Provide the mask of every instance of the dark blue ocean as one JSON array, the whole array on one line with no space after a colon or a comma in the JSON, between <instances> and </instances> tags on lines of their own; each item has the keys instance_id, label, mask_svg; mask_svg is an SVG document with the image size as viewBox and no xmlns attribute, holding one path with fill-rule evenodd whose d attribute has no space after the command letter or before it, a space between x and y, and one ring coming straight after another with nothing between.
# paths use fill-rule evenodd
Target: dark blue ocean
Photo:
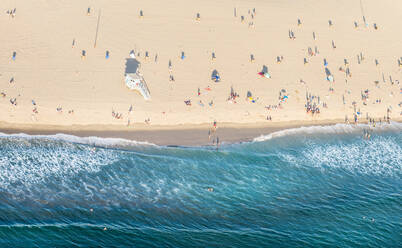
<instances>
[{"instance_id":1,"label":"dark blue ocean","mask_svg":"<svg viewBox=\"0 0 402 248\"><path fill-rule=\"evenodd\" d=\"M257 138L252 142L237 144L224 144L219 151L209 147L188 148L159 146L115 139L81 138L61 134L52 136L0 135L0 247L365 247L402 247L402 125L397 123L375 127L369 140L363 138L363 131L367 126L354 127L343 125L292 129Z\"/></svg>"}]
</instances>

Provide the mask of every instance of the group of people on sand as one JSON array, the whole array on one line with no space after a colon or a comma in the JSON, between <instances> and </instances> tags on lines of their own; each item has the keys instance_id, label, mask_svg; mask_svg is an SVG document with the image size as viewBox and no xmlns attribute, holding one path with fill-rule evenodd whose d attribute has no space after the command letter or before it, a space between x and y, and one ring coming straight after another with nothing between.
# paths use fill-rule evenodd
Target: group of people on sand
<instances>
[{"instance_id":1,"label":"group of people on sand","mask_svg":"<svg viewBox=\"0 0 402 248\"><path fill-rule=\"evenodd\" d=\"M123 114L121 113L115 112L113 109L112 111L112 117L116 119L123 119Z\"/></svg>"},{"instance_id":2,"label":"group of people on sand","mask_svg":"<svg viewBox=\"0 0 402 248\"><path fill-rule=\"evenodd\" d=\"M16 15L16 8L13 9L9 10L6 11L6 12L10 17L14 18Z\"/></svg>"},{"instance_id":3,"label":"group of people on sand","mask_svg":"<svg viewBox=\"0 0 402 248\"><path fill-rule=\"evenodd\" d=\"M36 101L32 99L31 102L33 106L32 109L33 114L39 114L38 106L37 105ZM14 106L17 106L18 104L17 98L15 96L14 98L10 98L9 102ZM63 108L60 106L56 108L56 111L59 113L63 113ZM1 92L0 95L3 99L4 98L8 95L4 92ZM70 114L74 114L74 109L72 109L67 112ZM18 96L20 96L19 94Z\"/></svg>"},{"instance_id":4,"label":"group of people on sand","mask_svg":"<svg viewBox=\"0 0 402 248\"><path fill-rule=\"evenodd\" d=\"M320 102L320 97L318 96L313 95L310 93L306 93L306 103L305 105L306 113L310 113L313 115L320 114L320 106L319 108Z\"/></svg>"},{"instance_id":5,"label":"group of people on sand","mask_svg":"<svg viewBox=\"0 0 402 248\"><path fill-rule=\"evenodd\" d=\"M321 108L327 108L327 104L320 101L320 97L307 93L306 98L305 109L307 114L315 115L320 114ZM277 104L267 105L264 108L269 111L279 109L281 109L283 104L288 98L286 91L279 92L279 100ZM328 62L324 57L324 69L327 76L327 80L330 84L329 88L329 92L333 93L335 89L333 77L328 68ZM344 72L346 81L352 76L349 65L351 63L345 58L343 65L339 67L339 71ZM238 103L239 94L232 87L227 101L231 103ZM216 136L213 140L214 143L219 144L219 138L215 135L217 122L214 120L213 128L209 130L208 139L211 140L211 137ZM309 46L307 49L307 57L312 57L316 56L320 53L317 46ZM361 94L362 105L367 105L369 97L369 89L365 89ZM250 18L249 26L254 26L254 21L256 14L255 8L248 11L248 18ZM173 66L170 59L168 64L169 76L169 82L176 82L173 73ZM119 120L123 118L123 114L112 110L112 117ZM294 30L289 28L288 35L291 40L295 40L296 36ZM362 51L357 56L357 63L361 64L365 59ZM353 116L356 124L361 113L355 109ZM212 79L214 83L220 82L221 78L217 73ZM186 60L186 53L182 51L178 55L181 60ZM16 9L6 11L10 16L15 17ZM247 100L254 103L258 98L250 97L247 92ZM192 99L187 99L183 102L187 106L192 106ZM33 101L33 113L38 114L38 107ZM15 106L17 105L17 98L11 98L10 103ZM277 56L276 60L279 65L283 60L283 56ZM210 54L213 62L216 58L215 50ZM200 107L204 107L204 102L200 100L196 101ZM200 22L201 18L200 13L196 13L196 20ZM87 55L85 50L81 50L81 54L84 59ZM297 21L297 26L303 26L300 17ZM402 56L398 61L398 66L402 68ZM244 22L246 17L242 14L239 21ZM149 54L146 50L144 57L146 61L149 57ZM135 51L131 51L129 56L135 58ZM250 62L254 62L255 59L252 53L250 57ZM56 112L63 113L62 107L58 107ZM331 45L333 49L337 48L333 39ZM87 8L87 15L91 15L91 8ZM380 104L382 99L378 98L374 103ZM145 17L142 9L140 12L140 18ZM267 115L266 120L272 121L271 115ZM333 26L332 20L328 20L329 27ZM201 96L201 91L199 87L196 95ZM316 33L313 31L313 40L317 39ZM73 39L72 47L74 48L77 40ZM1 92L1 97L6 98L6 93ZM109 59L109 51L106 51L106 59ZM212 107L214 103L212 99L208 104ZM235 7L234 15L237 19L237 10ZM213 90L209 86L204 90L209 91ZM16 56L16 52L14 52L12 58L14 61ZM157 53L154 60L156 64L158 60ZM379 61L375 58L375 64L379 66ZM14 83L14 77L12 77L9 83ZM306 82L300 79L301 84L306 85ZM150 124L149 117L144 123ZM69 110L68 113L73 114L75 110ZM389 112L387 112L386 120L389 120ZM304 64L308 63L307 58L304 58ZM346 104L345 98L343 95L343 103ZM391 76L390 77L391 83L394 83ZM129 113L133 110L131 106ZM351 105L356 107L356 103ZM374 29L377 30L377 24ZM128 124L131 122L128 118ZM354 26L357 27L356 21ZM399 84L398 80L394 81ZM383 81L385 82L384 74Z\"/></svg>"},{"instance_id":6,"label":"group of people on sand","mask_svg":"<svg viewBox=\"0 0 402 248\"><path fill-rule=\"evenodd\" d=\"M237 103L236 99L239 97L239 94L236 92L235 91L232 86L231 89L230 94L227 100L228 102L233 103Z\"/></svg>"},{"instance_id":7,"label":"group of people on sand","mask_svg":"<svg viewBox=\"0 0 402 248\"><path fill-rule=\"evenodd\" d=\"M129 127L131 124L130 115L134 109L132 104L129 108L128 110L127 117L127 122L126 126ZM118 120L122 120L123 118L123 113L116 112L115 110L112 110L112 117ZM149 125L151 124L151 120L148 116L144 121L145 124ZM166 114L166 112L162 112L162 114Z\"/></svg>"},{"instance_id":8,"label":"group of people on sand","mask_svg":"<svg viewBox=\"0 0 402 248\"><path fill-rule=\"evenodd\" d=\"M17 98L11 98L10 101L11 104L15 106L17 106Z\"/></svg>"},{"instance_id":9,"label":"group of people on sand","mask_svg":"<svg viewBox=\"0 0 402 248\"><path fill-rule=\"evenodd\" d=\"M306 100L305 107L307 114L315 115L320 114L322 108L328 108L327 102L320 102L320 96L314 96L310 95ZM328 67L328 62L324 57L324 64L325 72L327 76L327 80L330 84L328 91L331 93L335 92L334 84L335 80ZM282 105L287 99L289 95L280 93L278 104L268 105L264 108L268 110L273 110L282 108ZM345 82L352 76L349 65L350 64L348 60L344 58L344 65L338 68L339 70L345 73ZM320 53L317 46L312 46L307 48L307 54L311 57L316 56ZM237 103L238 93L231 88L231 91L227 101L231 103ZM173 67L170 59L168 67L170 73L169 78L169 82L174 82ZM367 105L366 102L368 98L368 88L362 96L363 105ZM296 37L293 29L289 29L289 38L295 41ZM365 59L361 51L357 56L359 65ZM256 14L255 9L247 11L252 20ZM187 106L192 106L192 99L186 99L183 103ZM337 48L334 40L331 40L331 45L333 49ZM281 63L283 59L283 56L277 56L277 62ZM330 28L334 25L333 21L329 19L328 24ZM182 51L179 59L184 60L186 57ZM297 26L302 26L302 22L300 18L297 21ZM202 108L205 104L200 99L198 103ZM245 22L245 16L241 15L240 18L241 22ZM195 19L200 22L200 15L198 12ZM313 40L317 40L316 32L313 32ZM360 113L355 111L354 115L356 120ZM215 52L212 52L212 60L216 59ZM398 60L398 65L402 66L402 58ZM198 88L197 96L201 96L200 88ZM235 7L234 12L234 16L237 17L237 10ZM255 61L253 53L251 56L251 62ZM300 82L304 85L307 83L300 78ZM272 116L267 115L267 120L272 120ZM343 95L343 103L346 104L345 97ZM380 63L376 60L376 66ZM253 97L252 102L256 102ZM246 100L250 100L248 96ZM382 102L380 100L376 102Z\"/></svg>"}]
</instances>

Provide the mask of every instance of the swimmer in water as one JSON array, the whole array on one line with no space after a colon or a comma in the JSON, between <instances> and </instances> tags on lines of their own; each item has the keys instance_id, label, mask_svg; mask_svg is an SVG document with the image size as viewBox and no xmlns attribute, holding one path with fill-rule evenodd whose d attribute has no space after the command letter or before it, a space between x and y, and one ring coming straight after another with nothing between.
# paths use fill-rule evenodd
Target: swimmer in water
<instances>
[{"instance_id":1,"label":"swimmer in water","mask_svg":"<svg viewBox=\"0 0 402 248\"><path fill-rule=\"evenodd\" d=\"M206 189L210 192L213 192L215 190L211 187L209 187Z\"/></svg>"}]
</instances>

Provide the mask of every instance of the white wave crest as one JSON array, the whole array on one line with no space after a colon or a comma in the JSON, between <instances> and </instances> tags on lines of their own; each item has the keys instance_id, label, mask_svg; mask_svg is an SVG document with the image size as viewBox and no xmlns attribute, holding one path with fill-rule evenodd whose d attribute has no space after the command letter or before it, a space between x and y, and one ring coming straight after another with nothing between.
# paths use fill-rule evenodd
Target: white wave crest
<instances>
[{"instance_id":1,"label":"white wave crest","mask_svg":"<svg viewBox=\"0 0 402 248\"><path fill-rule=\"evenodd\" d=\"M131 140L120 138L105 138L93 136L86 137L82 137L66 134L60 133L52 135L31 135L23 133L13 134L6 134L0 132L0 138L13 138L36 139L41 139L56 140L88 145L102 147L111 148L116 147L123 148L121 147L144 146L156 146L155 144L143 141L139 141Z\"/></svg>"},{"instance_id":2,"label":"white wave crest","mask_svg":"<svg viewBox=\"0 0 402 248\"><path fill-rule=\"evenodd\" d=\"M400 145L397 138L392 136L377 136L370 140L358 139L353 142L339 143L341 142L331 143L331 142L323 144L319 142L309 141L304 141L297 154L293 154L285 151L278 155L285 161L296 166L314 167L324 171L328 168L343 169L352 172L357 172L365 174L378 174L392 176L400 176L402 171L402 155Z\"/></svg>"},{"instance_id":3,"label":"white wave crest","mask_svg":"<svg viewBox=\"0 0 402 248\"><path fill-rule=\"evenodd\" d=\"M13 189L16 191L21 191L22 196L35 189L32 185L43 182L56 182L63 185L63 178L69 178L82 172L91 173L98 173L103 166L112 164L118 160L120 156L111 150L105 149L97 149L92 147L84 146L78 147L76 144L69 142L58 144L51 142L43 142L36 140L17 139L11 142L6 140L0 141L1 148L0 153L0 169L2 172L0 175L0 187L3 189Z\"/></svg>"},{"instance_id":4,"label":"white wave crest","mask_svg":"<svg viewBox=\"0 0 402 248\"><path fill-rule=\"evenodd\" d=\"M281 137L293 135L307 134L344 134L361 132L366 129L370 129L374 131L402 131L402 123L398 122L392 122L389 124L385 123L381 124L377 124L376 127L371 126L367 124L349 125L351 124L339 124L323 126L311 126L287 129L271 133L266 135L262 135L253 139L253 142L261 142Z\"/></svg>"},{"instance_id":5,"label":"white wave crest","mask_svg":"<svg viewBox=\"0 0 402 248\"><path fill-rule=\"evenodd\" d=\"M329 145L325 146L319 145L315 145L303 151L303 156L308 163L315 167L323 168L327 166L334 168L342 168L351 171L359 171L360 173L371 174L396 175L400 174L402 170L402 156L399 145L394 140L386 138L379 138L375 140L344 145Z\"/></svg>"}]
</instances>

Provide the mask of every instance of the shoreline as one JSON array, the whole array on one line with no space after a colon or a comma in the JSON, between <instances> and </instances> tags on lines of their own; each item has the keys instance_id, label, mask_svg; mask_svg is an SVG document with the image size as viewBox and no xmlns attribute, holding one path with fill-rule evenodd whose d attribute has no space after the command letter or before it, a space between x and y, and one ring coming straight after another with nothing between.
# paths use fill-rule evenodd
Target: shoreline
<instances>
[{"instance_id":1,"label":"shoreline","mask_svg":"<svg viewBox=\"0 0 402 248\"><path fill-rule=\"evenodd\" d=\"M345 122L340 120L321 120L319 121L303 121L281 122L261 123L247 124L225 123L218 123L218 127L216 133L212 132L211 139L208 139L208 131L213 129L211 124L206 124L190 125L192 124L180 125L163 126L139 124L134 127L126 127L107 125L79 125L63 126L12 124L10 123L0 122L0 132L7 134L16 134L23 133L29 135L46 135L65 134L80 137L119 138L139 142L146 142L162 146L185 146L192 147L213 145L213 139L219 137L220 143L230 144L250 141L262 135L268 135L278 131L295 128L317 126L326 126L340 124L345 124ZM362 121L358 124L367 124L367 121ZM402 122L398 119L393 122Z\"/></svg>"},{"instance_id":2,"label":"shoreline","mask_svg":"<svg viewBox=\"0 0 402 248\"><path fill-rule=\"evenodd\" d=\"M52 134L60 132L80 136L116 137L168 145L209 145L208 130L216 119L219 128L217 134L222 142L245 141L283 129L304 126L344 123L344 119L389 118L396 120L402 117L401 91L402 59L398 54L400 35L395 28L402 3L389 1L382 4L384 11L378 11L378 3L373 0L364 1L370 26L361 22L361 4L344 0L333 2L306 1L289 4L283 1L234 2L226 0L217 2L210 0L199 2L178 0L168 3L164 1L138 3L126 0L108 1L55 1L43 3L28 1L15 1L2 12L19 9L15 15L0 15L0 26L7 35L0 38L1 45L0 70L0 129L10 133ZM137 72L146 82L151 97L146 99L127 85L125 76ZM37 19L38 10L43 16Z\"/></svg>"}]
</instances>

